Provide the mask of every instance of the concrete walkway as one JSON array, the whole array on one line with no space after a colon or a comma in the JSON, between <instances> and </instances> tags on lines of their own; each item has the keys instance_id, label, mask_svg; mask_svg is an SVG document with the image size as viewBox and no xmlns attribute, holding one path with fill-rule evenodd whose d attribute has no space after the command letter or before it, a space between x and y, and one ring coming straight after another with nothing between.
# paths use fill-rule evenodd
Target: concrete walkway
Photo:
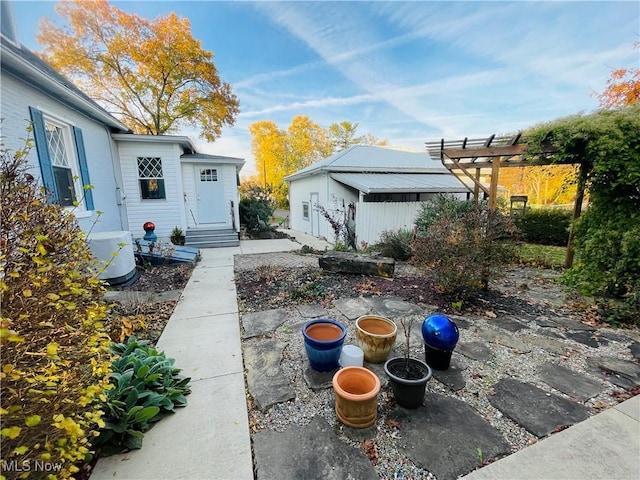
<instances>
[{"instance_id":1,"label":"concrete walkway","mask_svg":"<svg viewBox=\"0 0 640 480\"><path fill-rule=\"evenodd\" d=\"M578 479L584 480L593 479L640 479L640 396L636 396L567 429L472 473L462 478L469 480L488 480L549 479L563 480Z\"/></svg>"},{"instance_id":2,"label":"concrete walkway","mask_svg":"<svg viewBox=\"0 0 640 480\"><path fill-rule=\"evenodd\" d=\"M144 435L143 449L100 459L92 472L91 480L136 479L219 479L249 480L254 478L247 409L238 312L234 275L234 255L298 250L306 244L320 251L330 247L329 243L295 232L296 242L286 239L242 241L239 247L202 249L202 258L196 267L158 343L158 348L176 360L176 366L183 369L183 374L192 378L192 392L188 397L188 406L165 418Z\"/></svg>"}]
</instances>

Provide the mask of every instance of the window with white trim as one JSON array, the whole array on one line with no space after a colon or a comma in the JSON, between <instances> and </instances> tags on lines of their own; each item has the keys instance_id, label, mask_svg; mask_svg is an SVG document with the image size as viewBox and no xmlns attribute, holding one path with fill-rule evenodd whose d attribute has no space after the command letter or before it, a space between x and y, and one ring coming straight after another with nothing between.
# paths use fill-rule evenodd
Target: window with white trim
<instances>
[{"instance_id":1,"label":"window with white trim","mask_svg":"<svg viewBox=\"0 0 640 480\"><path fill-rule=\"evenodd\" d=\"M217 169L213 169L207 168L205 169L200 169L200 181L203 182L218 182Z\"/></svg>"},{"instance_id":2,"label":"window with white trim","mask_svg":"<svg viewBox=\"0 0 640 480\"><path fill-rule=\"evenodd\" d=\"M309 202L302 202L302 215L304 220L309 220Z\"/></svg>"},{"instance_id":3,"label":"window with white trim","mask_svg":"<svg viewBox=\"0 0 640 480\"><path fill-rule=\"evenodd\" d=\"M164 182L162 166L162 161L160 157L138 157L137 160L138 173L141 196L142 200L153 199L166 199L165 187Z\"/></svg>"},{"instance_id":4,"label":"window with white trim","mask_svg":"<svg viewBox=\"0 0 640 480\"><path fill-rule=\"evenodd\" d=\"M66 122L48 113L43 112L33 107L29 107L34 129L34 137L42 175L42 183L50 194L50 199L65 207L72 207L79 210L93 210L94 206L89 177L85 148L81 129Z\"/></svg>"}]
</instances>

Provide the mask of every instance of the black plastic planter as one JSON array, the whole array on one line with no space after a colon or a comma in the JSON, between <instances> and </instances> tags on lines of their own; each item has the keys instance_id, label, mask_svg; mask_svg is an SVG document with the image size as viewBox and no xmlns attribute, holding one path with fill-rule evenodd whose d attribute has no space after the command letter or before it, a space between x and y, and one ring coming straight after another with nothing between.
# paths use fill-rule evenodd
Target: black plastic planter
<instances>
[{"instance_id":1,"label":"black plastic planter","mask_svg":"<svg viewBox=\"0 0 640 480\"><path fill-rule=\"evenodd\" d=\"M448 350L436 348L431 346L425 342L424 344L425 348L425 361L432 369L439 370L447 370L450 365L451 358L453 351L452 349L448 349Z\"/></svg>"},{"instance_id":2,"label":"black plastic planter","mask_svg":"<svg viewBox=\"0 0 640 480\"><path fill-rule=\"evenodd\" d=\"M394 396L398 405L405 408L412 409L418 408L423 402L426 389L426 385L432 374L431 368L427 364L417 359L409 358L409 375L407 375L405 358L393 358L384 363L384 368L385 372L389 378Z\"/></svg>"}]
</instances>

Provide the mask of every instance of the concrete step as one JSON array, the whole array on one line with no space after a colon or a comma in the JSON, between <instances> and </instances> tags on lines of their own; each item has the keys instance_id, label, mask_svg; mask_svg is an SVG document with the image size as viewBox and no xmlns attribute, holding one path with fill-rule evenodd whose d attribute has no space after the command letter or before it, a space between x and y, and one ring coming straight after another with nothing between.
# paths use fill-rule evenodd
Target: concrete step
<instances>
[{"instance_id":1,"label":"concrete step","mask_svg":"<svg viewBox=\"0 0 640 480\"><path fill-rule=\"evenodd\" d=\"M239 246L240 242L237 238L233 241L208 241L204 240L193 243L189 243L189 247L190 246L197 248L211 248L232 247Z\"/></svg>"},{"instance_id":2,"label":"concrete step","mask_svg":"<svg viewBox=\"0 0 640 480\"><path fill-rule=\"evenodd\" d=\"M185 235L185 245L198 248L209 248L235 246L239 246L239 238L238 233L233 230L234 229L188 229Z\"/></svg>"}]
</instances>

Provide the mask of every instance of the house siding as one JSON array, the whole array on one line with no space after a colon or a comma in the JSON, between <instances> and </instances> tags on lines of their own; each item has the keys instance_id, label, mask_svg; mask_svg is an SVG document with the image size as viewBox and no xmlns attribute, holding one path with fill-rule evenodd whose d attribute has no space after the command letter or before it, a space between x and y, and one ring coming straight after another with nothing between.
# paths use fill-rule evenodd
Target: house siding
<instances>
[{"instance_id":1,"label":"house siding","mask_svg":"<svg viewBox=\"0 0 640 480\"><path fill-rule=\"evenodd\" d=\"M1 77L1 88L2 134L5 147L11 150L22 148L25 142L21 139L27 138L27 128L30 123L29 106L34 107L82 130L89 173L93 189L94 210L83 217L79 214L78 223L85 232L91 231L98 232L128 230L127 213L124 205L119 205L120 199L121 178L117 166L117 148L104 125L60 103L54 98L3 71ZM31 173L41 182L41 173L36 149L33 147L28 157L28 163L32 168ZM99 218L95 211L102 211Z\"/></svg>"},{"instance_id":2,"label":"house siding","mask_svg":"<svg viewBox=\"0 0 640 480\"><path fill-rule=\"evenodd\" d=\"M183 194L180 165L180 148L177 144L127 141L119 140L118 147L123 178L123 187L129 222L133 236L137 238L144 236L142 225L149 220L156 225L155 233L160 239L167 240L174 227L186 228L186 220L183 206ZM137 163L137 157L161 157L166 198L155 200L142 200L140 190Z\"/></svg>"}]
</instances>

